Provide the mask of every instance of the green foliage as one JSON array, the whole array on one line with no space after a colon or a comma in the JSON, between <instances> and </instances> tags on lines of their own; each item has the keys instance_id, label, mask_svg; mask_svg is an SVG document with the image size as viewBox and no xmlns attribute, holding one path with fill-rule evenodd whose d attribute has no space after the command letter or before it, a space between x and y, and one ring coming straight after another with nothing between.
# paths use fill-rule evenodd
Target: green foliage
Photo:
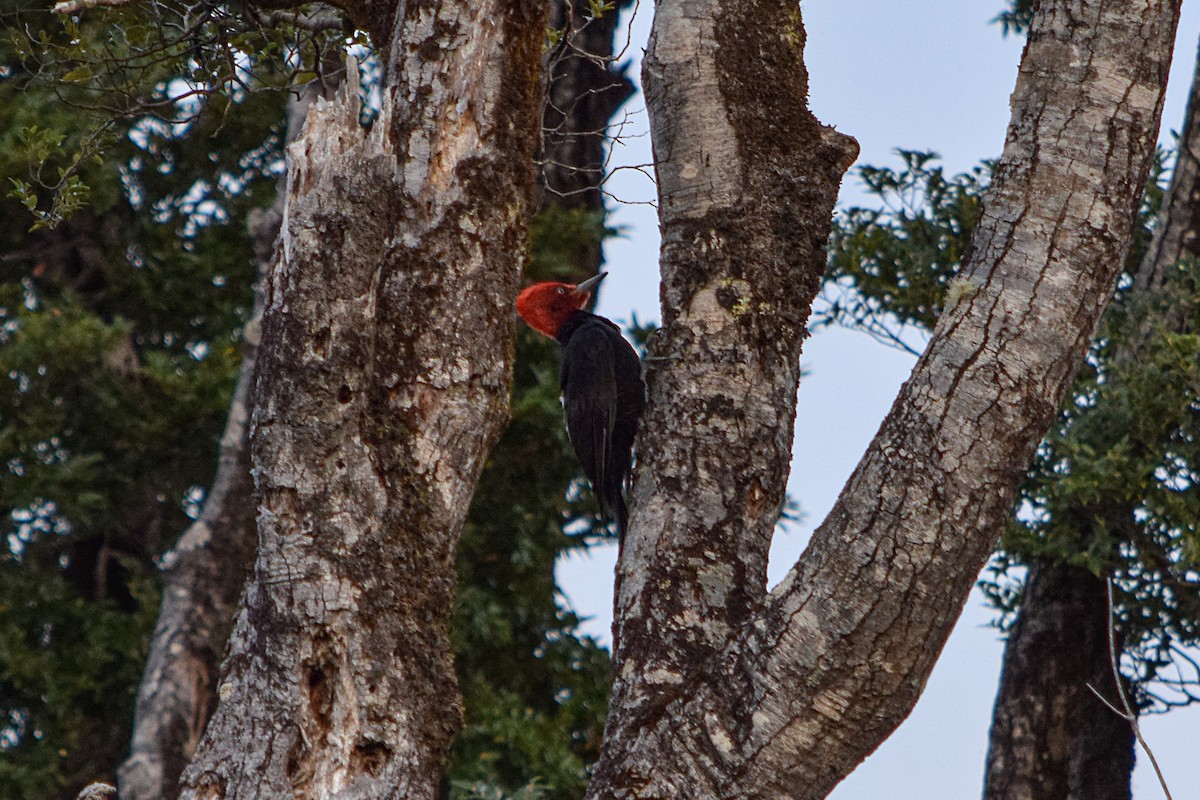
<instances>
[{"instance_id":1,"label":"green foliage","mask_svg":"<svg viewBox=\"0 0 1200 800\"><path fill-rule=\"evenodd\" d=\"M1166 154L1160 150L1144 196L1119 291L1054 427L1043 442L1022 487L1017 509L982 587L1001 614L1001 626L1011 620L1020 600L1020 587L1007 577L1014 568L1038 560L1075 564L1118 581L1117 621L1131 665L1143 685L1153 682L1154 699L1164 704L1197 700L1200 672L1178 648L1200 643L1200 495L1195 486L1200 469L1200 271L1195 264L1179 264L1166 286L1152 293L1129 293L1132 272L1142 263L1163 198L1162 179ZM836 322L865 330L886 341L901 343L904 326L930 330L942 308L970 289L954 277L977 220L989 168L947 179L931 154L901 151L902 169L863 167L861 175L881 204L881 209L852 209L838 218L830 250L832 308L817 317L823 325Z\"/></svg>"},{"instance_id":2,"label":"green foliage","mask_svg":"<svg viewBox=\"0 0 1200 800\"><path fill-rule=\"evenodd\" d=\"M866 166L859 169L859 176L870 192L880 200L881 208L850 208L839 215L830 244L830 261L824 293L830 305L815 311L812 324L813 330L836 323L864 330L887 343L903 345L904 328L931 329L943 306L944 296L961 260L979 216L982 192L991 170L988 164L967 173L947 178L934 153L897 150L903 164L900 169Z\"/></svg>"},{"instance_id":3,"label":"green foliage","mask_svg":"<svg viewBox=\"0 0 1200 800\"><path fill-rule=\"evenodd\" d=\"M1162 288L1125 297L1107 317L1093 350L1091 369L1081 371L1072 398L1043 442L1022 490L1021 524L1012 526L1003 542L1004 559L1028 564L1033 559L1071 563L1115 578L1118 591L1117 623L1142 685L1152 684L1151 700L1162 706L1200 698L1196 684L1200 676L1193 668L1184 685L1173 684L1188 661L1175 657L1180 646L1200 644L1200 408L1200 265L1192 262L1179 264Z\"/></svg>"},{"instance_id":4,"label":"green foliage","mask_svg":"<svg viewBox=\"0 0 1200 800\"><path fill-rule=\"evenodd\" d=\"M532 783L512 792L507 792L486 783L479 783L471 784L464 782L457 782L452 784L452 790L455 796L467 800L540 800L546 796L545 788L537 783Z\"/></svg>"},{"instance_id":5,"label":"green foliage","mask_svg":"<svg viewBox=\"0 0 1200 800\"><path fill-rule=\"evenodd\" d=\"M0 555L0 686L5 728L0 735L0 798L73 797L82 785L106 772L126 751L135 693L158 605L152 578L131 563L130 588L139 600L135 613L124 612L111 600L93 602L79 596L65 581L52 579L10 554Z\"/></svg>"},{"instance_id":6,"label":"green foliage","mask_svg":"<svg viewBox=\"0 0 1200 800\"><path fill-rule=\"evenodd\" d=\"M88 203L95 167L113 163L109 151L126 135L176 141L195 140L184 134L200 120L217 129L228 121L227 112L253 94L258 102L266 92L279 94L266 105L280 108L285 92L321 74L332 53L340 55L351 33L339 19L328 14L266 15L252 5L197 4L185 2L132 3L88 10L74 16L53 13L52 3L12 0L0 12L0 64L6 65L3 80L14 89L29 93L34 101L20 104L20 118L4 128L8 152L27 166L27 175L9 174L13 197L33 214L35 228L54 227L85 207L103 208L105 203Z\"/></svg>"},{"instance_id":7,"label":"green foliage","mask_svg":"<svg viewBox=\"0 0 1200 800\"><path fill-rule=\"evenodd\" d=\"M599 19L603 17L605 13L615 10L615 4L607 0L588 0L588 19Z\"/></svg>"},{"instance_id":8,"label":"green foliage","mask_svg":"<svg viewBox=\"0 0 1200 800\"><path fill-rule=\"evenodd\" d=\"M1028 32L1038 0L1008 0L1006 9L999 14L993 21L1000 24L1004 35L1021 34Z\"/></svg>"},{"instance_id":9,"label":"green foliage","mask_svg":"<svg viewBox=\"0 0 1200 800\"><path fill-rule=\"evenodd\" d=\"M948 177L932 152L899 149L900 168L862 166L857 173L869 192L880 200L877 208L852 207L838 214L831 237L829 263L823 295L828 305L815 309L811 325L816 330L836 323L865 331L881 341L908 349L903 337L907 330L931 331L947 300L981 211L983 195L991 176L992 162L985 162L968 173ZM1143 199L1126 262L1127 270L1136 269L1149 244L1152 222L1161 207L1164 192L1160 184L1165 168L1166 152L1159 147ZM959 283L958 291L971 291Z\"/></svg>"},{"instance_id":10,"label":"green foliage","mask_svg":"<svg viewBox=\"0 0 1200 800\"><path fill-rule=\"evenodd\" d=\"M191 520L214 470L216 447L241 357L241 329L249 310L254 269L245 220L249 210L273 199L284 97L278 93L236 100L224 95L196 98L185 124L165 125L162 115L121 114L139 107L113 96L108 118L82 84L103 79L99 72L55 61L56 47L111 54L122 29L60 20L32 4L7 5L0 52L0 181L13 189L0 203L0 454L0 495L6 547L0 550L0 797L71 797L90 779L108 777L127 750L135 691L158 608L156 560ZM161 96L167 61L145 71L139 98Z\"/></svg>"},{"instance_id":11,"label":"green foliage","mask_svg":"<svg viewBox=\"0 0 1200 800\"><path fill-rule=\"evenodd\" d=\"M187 525L186 503L192 487L210 478L215 447L237 363L236 348L197 360L188 355L144 348L140 366L119 359L137 338L134 321L104 322L71 295L5 316L6 341L0 351L0 451L7 469L0 477L0 498L8 521L7 548L0 556L0 711L5 726L0 734L0 797L71 796L90 778L110 773L126 749L134 694L157 609L153 557Z\"/></svg>"},{"instance_id":12,"label":"green foliage","mask_svg":"<svg viewBox=\"0 0 1200 800\"><path fill-rule=\"evenodd\" d=\"M592 212L577 208L571 209L551 205L538 213L530 223L530 252L526 275L532 281L556 280L561 281L573 281L579 278L577 265L589 259L591 247L605 237L614 234L615 230L605 227L604 212Z\"/></svg>"},{"instance_id":13,"label":"green foliage","mask_svg":"<svg viewBox=\"0 0 1200 800\"><path fill-rule=\"evenodd\" d=\"M557 344L523 327L519 331L510 425L490 458L477 490L459 546L459 596L452 630L467 719L454 747L450 771L454 797L534 797L561 800L581 797L586 784L586 767L598 754L607 699L609 661L607 652L593 639L578 634L578 618L565 606L554 579L554 565L564 552L585 546L589 538L608 536L566 437L559 400ZM532 223L531 260L526 272L532 280L568 279L577 258L605 233L600 216L579 210L547 209Z\"/></svg>"}]
</instances>

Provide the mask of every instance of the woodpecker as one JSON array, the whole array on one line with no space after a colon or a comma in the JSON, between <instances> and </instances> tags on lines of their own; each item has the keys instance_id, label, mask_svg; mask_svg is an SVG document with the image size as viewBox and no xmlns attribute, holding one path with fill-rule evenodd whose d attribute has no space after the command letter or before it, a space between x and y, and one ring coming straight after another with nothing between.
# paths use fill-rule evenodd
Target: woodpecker
<instances>
[{"instance_id":1,"label":"woodpecker","mask_svg":"<svg viewBox=\"0 0 1200 800\"><path fill-rule=\"evenodd\" d=\"M568 436L603 511L617 522L618 536L623 536L628 519L624 495L636 429L646 398L639 357L612 321L584 310L592 292L607 273L602 273L577 285L555 282L536 283L522 291L516 300L517 313L535 330L560 342L560 387Z\"/></svg>"}]
</instances>

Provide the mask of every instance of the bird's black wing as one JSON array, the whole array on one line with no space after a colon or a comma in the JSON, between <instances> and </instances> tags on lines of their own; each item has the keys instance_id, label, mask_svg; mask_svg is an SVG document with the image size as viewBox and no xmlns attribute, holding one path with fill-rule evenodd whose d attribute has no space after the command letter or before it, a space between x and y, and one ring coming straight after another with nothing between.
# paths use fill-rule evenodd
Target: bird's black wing
<instances>
[{"instance_id":1,"label":"bird's black wing","mask_svg":"<svg viewBox=\"0 0 1200 800\"><path fill-rule=\"evenodd\" d=\"M615 356L610 335L602 321L596 320L584 324L574 331L563 345L561 365L561 391L568 435L583 469L602 505L611 513L616 513L615 501L619 498L619 478L616 498L612 497L613 476L609 475L613 429L616 422L618 393L615 375Z\"/></svg>"}]
</instances>

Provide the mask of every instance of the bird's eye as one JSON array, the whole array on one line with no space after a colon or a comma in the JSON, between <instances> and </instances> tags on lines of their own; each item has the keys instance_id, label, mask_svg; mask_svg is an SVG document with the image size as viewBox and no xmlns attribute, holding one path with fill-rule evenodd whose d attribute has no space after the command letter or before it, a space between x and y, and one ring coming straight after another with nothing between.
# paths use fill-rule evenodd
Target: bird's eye
<instances>
[{"instance_id":1,"label":"bird's eye","mask_svg":"<svg viewBox=\"0 0 1200 800\"><path fill-rule=\"evenodd\" d=\"M558 294L563 295L567 293L567 291L565 287L558 287L556 291L557 291Z\"/></svg>"}]
</instances>

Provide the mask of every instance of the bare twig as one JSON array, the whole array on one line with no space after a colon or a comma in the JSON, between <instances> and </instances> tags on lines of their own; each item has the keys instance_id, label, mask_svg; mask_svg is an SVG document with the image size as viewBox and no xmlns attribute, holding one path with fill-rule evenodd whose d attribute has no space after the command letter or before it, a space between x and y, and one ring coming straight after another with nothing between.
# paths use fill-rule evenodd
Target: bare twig
<instances>
[{"instance_id":1,"label":"bare twig","mask_svg":"<svg viewBox=\"0 0 1200 800\"><path fill-rule=\"evenodd\" d=\"M1123 688L1115 636L1114 615L1113 583L1111 577L1106 581L1108 613L1107 631L1110 666L1121 708L1115 706L1102 696L1100 692L1088 682L1088 687L1109 709L1129 723L1139 744L1146 753L1154 769L1161 787L1167 800L1173 800L1164 776L1152 750L1142 734L1138 722L1138 717Z\"/></svg>"},{"instance_id":2,"label":"bare twig","mask_svg":"<svg viewBox=\"0 0 1200 800\"><path fill-rule=\"evenodd\" d=\"M916 357L920 356L923 348L916 348L904 339L904 332L919 329L911 326L870 303L868 298L864 298L861 306L854 307L849 303L843 303L839 298L853 297L856 293L854 289L839 282L828 282L822 290L820 297L830 307L817 313L812 327L814 331L820 326L838 324L865 333L880 343ZM832 294L835 290L841 294L837 297Z\"/></svg>"}]
</instances>

